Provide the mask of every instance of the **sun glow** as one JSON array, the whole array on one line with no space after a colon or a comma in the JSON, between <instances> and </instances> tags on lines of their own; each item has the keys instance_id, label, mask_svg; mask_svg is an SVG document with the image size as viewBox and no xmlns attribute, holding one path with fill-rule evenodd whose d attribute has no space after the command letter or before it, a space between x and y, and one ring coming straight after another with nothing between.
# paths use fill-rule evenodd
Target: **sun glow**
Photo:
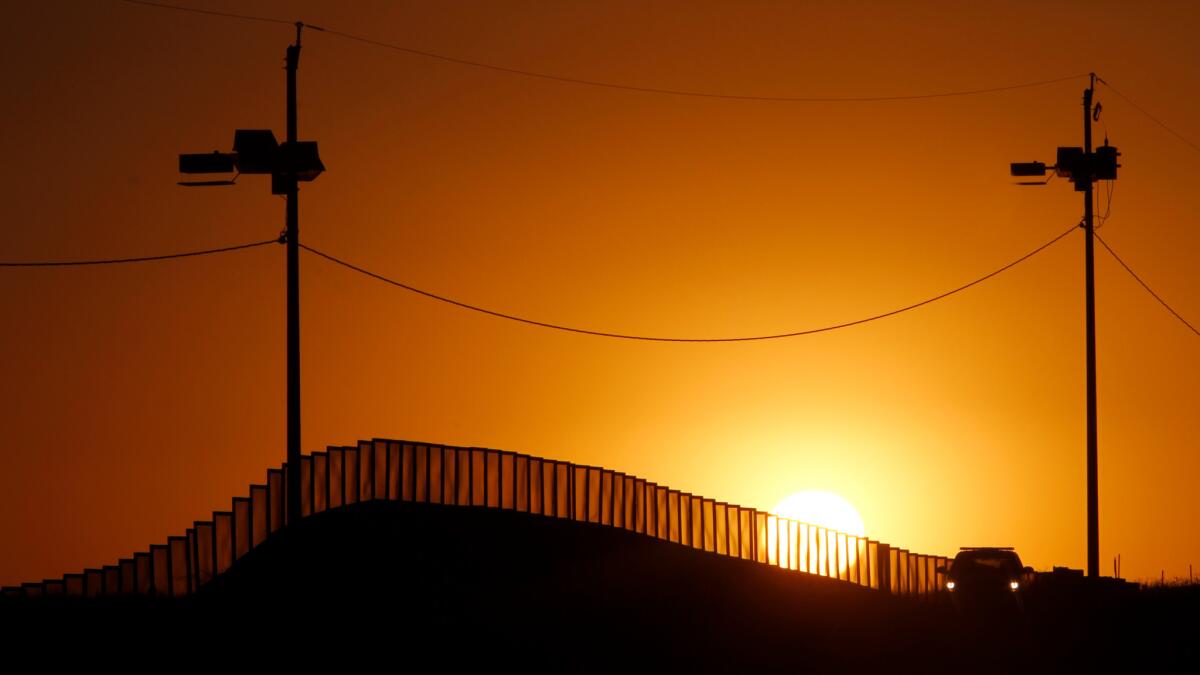
<instances>
[{"instance_id":1,"label":"sun glow","mask_svg":"<svg viewBox=\"0 0 1200 675\"><path fill-rule=\"evenodd\" d=\"M773 510L774 514L798 521L861 537L865 535L865 528L861 517L852 504L843 498L831 492L819 490L811 490L796 493L787 497L778 503Z\"/></svg>"},{"instance_id":2,"label":"sun glow","mask_svg":"<svg viewBox=\"0 0 1200 675\"><path fill-rule=\"evenodd\" d=\"M772 564L813 573L842 578L857 578L859 553L867 546L864 524L856 509L845 499L829 491L811 490L792 494L778 503L772 511L774 516L768 519L768 558Z\"/></svg>"}]
</instances>

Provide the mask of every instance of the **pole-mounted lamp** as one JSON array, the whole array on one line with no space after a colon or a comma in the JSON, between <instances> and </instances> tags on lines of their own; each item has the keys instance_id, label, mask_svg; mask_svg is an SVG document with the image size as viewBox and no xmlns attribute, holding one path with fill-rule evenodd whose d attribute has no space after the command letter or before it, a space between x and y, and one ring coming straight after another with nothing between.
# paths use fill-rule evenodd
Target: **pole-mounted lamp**
<instances>
[{"instance_id":1,"label":"pole-mounted lamp","mask_svg":"<svg viewBox=\"0 0 1200 675\"><path fill-rule=\"evenodd\" d=\"M236 130L232 153L180 154L179 171L184 174L234 174L231 179L212 178L179 182L185 186L232 185L240 174L260 174L271 175L271 194L286 196L287 204L285 216L286 227L280 241L287 244L287 424L287 444L286 521L294 523L301 517L300 456L299 264L298 183L312 181L325 170L315 141L297 141L296 78L304 24L296 22L296 42L285 50L287 137L284 143L278 143L272 131L260 129Z\"/></svg>"},{"instance_id":2,"label":"pole-mounted lamp","mask_svg":"<svg viewBox=\"0 0 1200 675\"><path fill-rule=\"evenodd\" d=\"M236 174L232 179L189 180L179 181L179 185L191 187L234 184L237 176L244 174L268 174L272 176L272 195L288 195L292 181L311 182L325 170L315 141L289 142L279 144L271 130L249 129L235 130L233 149L231 153L218 152L179 155L179 172L183 174Z\"/></svg>"},{"instance_id":3,"label":"pole-mounted lamp","mask_svg":"<svg viewBox=\"0 0 1200 675\"><path fill-rule=\"evenodd\" d=\"M1119 152L1107 142L1092 152L1091 124L1100 114L1100 104L1093 105L1094 85L1097 78L1094 73L1090 75L1090 83L1083 96L1084 147L1058 147L1055 166L1048 167L1042 162L1012 163L1009 171L1013 177L1030 177L1047 176L1044 181L1030 181L1018 183L1024 185L1036 185L1048 183L1055 176L1070 179L1076 192L1084 192L1084 215L1080 225L1085 231L1085 293L1087 444L1087 570L1089 577L1099 577L1098 459L1096 384L1093 195L1093 184L1098 180L1116 180Z\"/></svg>"}]
</instances>

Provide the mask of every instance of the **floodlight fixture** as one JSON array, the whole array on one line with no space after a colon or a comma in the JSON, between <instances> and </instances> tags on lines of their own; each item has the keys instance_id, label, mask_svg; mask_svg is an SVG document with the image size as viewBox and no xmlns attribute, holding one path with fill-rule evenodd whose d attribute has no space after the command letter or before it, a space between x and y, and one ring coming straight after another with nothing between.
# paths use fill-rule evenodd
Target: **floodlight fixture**
<instances>
[{"instance_id":1,"label":"floodlight fixture","mask_svg":"<svg viewBox=\"0 0 1200 675\"><path fill-rule=\"evenodd\" d=\"M1057 147L1055 168L1058 176L1065 178L1072 178L1078 181L1085 178L1088 163L1083 148L1079 147Z\"/></svg>"},{"instance_id":2,"label":"floodlight fixture","mask_svg":"<svg viewBox=\"0 0 1200 675\"><path fill-rule=\"evenodd\" d=\"M1015 177L1022 177L1045 176L1047 172L1047 168L1045 164L1041 162L1030 162L1026 163L1010 163L1010 174Z\"/></svg>"},{"instance_id":3,"label":"floodlight fixture","mask_svg":"<svg viewBox=\"0 0 1200 675\"><path fill-rule=\"evenodd\" d=\"M1047 171L1051 172L1045 181L1020 181L1017 185L1043 185L1055 176L1069 179L1074 183L1076 191L1084 192L1097 180L1115 180L1120 166L1117 159L1120 155L1116 148L1107 144L1096 148L1094 152L1088 152L1082 147L1058 147L1056 153L1056 163L1051 167L1042 162L1010 163L1010 175L1014 177L1034 177L1047 176Z\"/></svg>"},{"instance_id":4,"label":"floodlight fixture","mask_svg":"<svg viewBox=\"0 0 1200 675\"><path fill-rule=\"evenodd\" d=\"M236 156L236 162L240 172L250 174L272 174L275 169L279 144L271 130L250 130L240 129L235 131L233 149Z\"/></svg>"},{"instance_id":5,"label":"floodlight fixture","mask_svg":"<svg viewBox=\"0 0 1200 675\"><path fill-rule=\"evenodd\" d=\"M218 151L210 153L179 154L179 172L186 174L227 173L233 173L235 169L236 154L228 153L222 153Z\"/></svg>"},{"instance_id":6,"label":"floodlight fixture","mask_svg":"<svg viewBox=\"0 0 1200 675\"><path fill-rule=\"evenodd\" d=\"M278 163L276 172L295 176L296 180L309 183L324 171L325 167L319 157L317 142L313 141L298 141L296 142L287 142L280 146L278 156Z\"/></svg>"},{"instance_id":7,"label":"floodlight fixture","mask_svg":"<svg viewBox=\"0 0 1200 675\"><path fill-rule=\"evenodd\" d=\"M180 154L179 159L179 171L187 174L206 173L266 174L272 177L272 195L286 195L295 189L296 182L310 182L324 172L325 167L319 156L318 145L316 141L291 141L279 144L271 130L251 129L235 130L232 154L219 152L195 154ZM185 186L233 185L233 180L180 181Z\"/></svg>"}]
</instances>

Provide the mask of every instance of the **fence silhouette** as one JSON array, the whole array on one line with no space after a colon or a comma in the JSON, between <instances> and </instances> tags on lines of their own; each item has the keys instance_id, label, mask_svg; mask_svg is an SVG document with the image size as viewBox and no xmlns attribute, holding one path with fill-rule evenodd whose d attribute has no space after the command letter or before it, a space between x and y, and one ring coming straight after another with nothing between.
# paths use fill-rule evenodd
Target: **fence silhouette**
<instances>
[{"instance_id":1,"label":"fence silhouette","mask_svg":"<svg viewBox=\"0 0 1200 675\"><path fill-rule=\"evenodd\" d=\"M949 562L947 558L910 552L884 543L675 490L638 477L606 469L496 450L378 439L349 447L335 447L300 458L302 515L306 516L364 501L386 500L499 509L615 527L716 554L839 580L893 594L929 598L942 591L945 579L937 570ZM183 534L112 564L53 579L0 589L3 597L73 596L78 597L140 596L181 597L195 592L286 525L286 467L268 470L266 483L250 485L249 496L233 498L231 510L214 512L211 521L197 521Z\"/></svg>"}]
</instances>

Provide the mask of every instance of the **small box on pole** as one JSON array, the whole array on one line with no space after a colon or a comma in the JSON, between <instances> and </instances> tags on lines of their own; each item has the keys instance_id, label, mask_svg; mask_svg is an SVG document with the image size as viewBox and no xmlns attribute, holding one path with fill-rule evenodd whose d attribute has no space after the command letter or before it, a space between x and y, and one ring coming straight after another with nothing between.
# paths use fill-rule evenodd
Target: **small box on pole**
<instances>
[{"instance_id":1,"label":"small box on pole","mask_svg":"<svg viewBox=\"0 0 1200 675\"><path fill-rule=\"evenodd\" d=\"M236 155L238 169L241 173L252 174L269 174L273 172L276 164L279 145L272 131L255 129L251 130L240 129L235 131L233 148Z\"/></svg>"}]
</instances>

